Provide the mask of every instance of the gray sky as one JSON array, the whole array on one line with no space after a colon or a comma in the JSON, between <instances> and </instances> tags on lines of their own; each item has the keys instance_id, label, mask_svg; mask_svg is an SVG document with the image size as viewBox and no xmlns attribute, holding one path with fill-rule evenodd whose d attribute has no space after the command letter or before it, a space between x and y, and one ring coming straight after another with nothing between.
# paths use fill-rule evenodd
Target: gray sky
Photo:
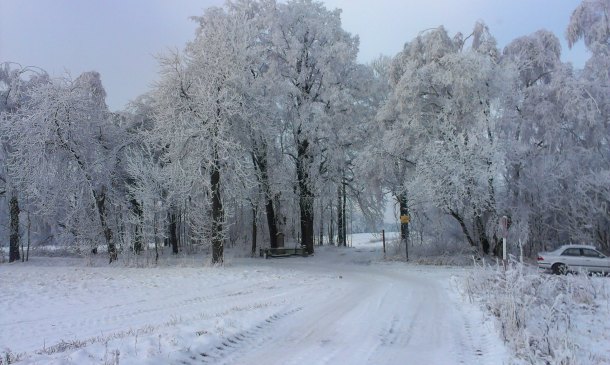
<instances>
[{"instance_id":1,"label":"gray sky","mask_svg":"<svg viewBox=\"0 0 610 365\"><path fill-rule=\"evenodd\" d=\"M164 52L169 48L180 48L193 37L196 26L188 17L201 14L206 7L224 4L222 0L0 0L0 62L11 61L41 67L55 77L68 72L74 77L85 71L95 70L100 72L108 95L107 102L112 110L122 109L128 101L147 91L157 76L158 67L154 55ZM393 56L402 49L403 44L413 38L422 30L442 25L452 34L458 31L468 34L478 19L488 24L500 47L504 46L513 39L543 28L552 31L562 40L564 60L572 62L576 67L582 67L588 56L582 44L578 44L573 50L569 50L563 38L571 13L581 0L324 0L328 8L341 8L344 29L361 37L359 61L366 62L382 54Z\"/></svg>"}]
</instances>

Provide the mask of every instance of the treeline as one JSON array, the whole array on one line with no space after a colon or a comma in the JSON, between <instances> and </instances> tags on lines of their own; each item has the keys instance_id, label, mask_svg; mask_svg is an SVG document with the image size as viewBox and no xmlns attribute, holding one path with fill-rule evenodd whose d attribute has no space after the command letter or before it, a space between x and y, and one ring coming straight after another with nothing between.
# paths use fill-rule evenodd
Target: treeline
<instances>
[{"instance_id":1,"label":"treeline","mask_svg":"<svg viewBox=\"0 0 610 365\"><path fill-rule=\"evenodd\" d=\"M560 61L561 48L558 37L544 30L514 40L501 51L485 24L476 24L472 32L451 36L441 27L423 32L392 58L382 57L367 65L357 63L358 38L342 30L339 11L329 11L322 4L304 0L287 2L240 0L207 11L195 19L199 25L195 38L180 52L167 54L159 59L159 80L150 92L137 98L123 112L110 112L105 103L105 92L98 72L87 72L76 78L52 78L42 70L6 62L0 69L1 150L0 155L0 220L9 239L9 262L19 259L24 237L65 245L87 252L104 248L111 262L126 253L157 252L162 245L189 252L210 248L213 263L222 263L225 245L246 244L253 255L258 245L282 246L285 240L302 242L311 253L315 243L345 244L349 211L356 210L371 220L378 219L389 196L411 220L402 225L403 236L414 242L463 242L485 253L498 253L500 216L510 218L509 239L521 243L529 254L542 247L568 241L593 242L607 250L610 246L610 144L610 37L607 0L584 1L569 18L567 37L570 45L582 39L592 55L582 71Z\"/></svg>"}]
</instances>

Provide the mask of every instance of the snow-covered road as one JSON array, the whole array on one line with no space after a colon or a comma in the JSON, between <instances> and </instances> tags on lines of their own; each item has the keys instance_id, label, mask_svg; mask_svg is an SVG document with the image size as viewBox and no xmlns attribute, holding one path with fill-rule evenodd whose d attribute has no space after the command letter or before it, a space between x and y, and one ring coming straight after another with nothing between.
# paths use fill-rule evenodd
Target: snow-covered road
<instances>
[{"instance_id":1,"label":"snow-covered road","mask_svg":"<svg viewBox=\"0 0 610 365\"><path fill-rule=\"evenodd\" d=\"M299 262L299 271L319 274L325 272L337 278L336 282L325 295L304 295L288 314L258 332L256 338L243 344L211 349L206 355L215 357L211 363L228 364L453 364L501 364L504 349L493 330L493 326L484 324L481 314L459 297L452 286L452 271L440 268L422 268L391 264L376 264L366 265L352 262L336 263L332 266ZM294 262L283 261L279 266L288 265L294 266Z\"/></svg>"},{"instance_id":2,"label":"snow-covered road","mask_svg":"<svg viewBox=\"0 0 610 365\"><path fill-rule=\"evenodd\" d=\"M139 269L114 267L92 267L70 264L47 266L35 260L27 265L0 265L1 294L0 305L5 309L0 316L0 351L10 352L27 364L97 364L101 363L148 364L424 364L506 364L506 351L490 321L456 289L455 278L465 274L467 269L434 267L382 261L378 246L365 240L362 246L354 248L320 248L314 257L279 259L235 259L225 268L168 267ZM9 279L19 277L18 283Z\"/></svg>"}]
</instances>

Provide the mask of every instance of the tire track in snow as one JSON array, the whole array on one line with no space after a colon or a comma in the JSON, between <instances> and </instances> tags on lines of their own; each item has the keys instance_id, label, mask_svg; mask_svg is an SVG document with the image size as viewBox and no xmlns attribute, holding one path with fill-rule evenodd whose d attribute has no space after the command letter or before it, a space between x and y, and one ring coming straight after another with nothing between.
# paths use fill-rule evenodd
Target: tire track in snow
<instances>
[{"instance_id":1,"label":"tire track in snow","mask_svg":"<svg viewBox=\"0 0 610 365\"><path fill-rule=\"evenodd\" d=\"M64 318L38 334L42 337L51 336L55 333L62 333L66 334L82 332L82 328L100 328L105 329L97 334L102 336L112 336L113 333L122 332L132 329L137 332L137 328L125 328L124 322L133 323L135 318L141 318L140 322L142 326L146 326L153 325L158 326L177 319L168 314L175 313L179 314L186 308L200 305L206 303L218 302L219 304L205 308L209 311L214 308L222 312L219 308L225 298L233 298L254 293L251 291L246 291L242 292L233 292L218 296L219 295L200 296L177 300L171 300L160 302L152 302L133 306L129 303L118 304L106 307L100 310L104 313L101 317L94 314L88 316L83 320L81 315L76 321L70 318ZM154 317L161 318L161 322L151 323L148 319ZM54 346L48 343L44 346ZM24 333L30 331L26 329ZM155 314L161 314L157 317Z\"/></svg>"},{"instance_id":2,"label":"tire track in snow","mask_svg":"<svg viewBox=\"0 0 610 365\"><path fill-rule=\"evenodd\" d=\"M106 336L123 331L128 327L156 326L155 331L161 330L158 324L179 315L169 332L177 331L176 342L166 341L172 350L162 353L159 336L159 355L152 356L158 363L239 365L248 364L351 364L499 364L494 332L482 325L483 318L471 305L454 293L447 283L455 270L402 264L373 264L368 254L360 251L346 256L347 250L330 249L328 257L321 255L303 259L255 262L262 268L258 278L241 282L242 277L250 279L249 272L232 268L230 280L224 279L224 273L212 271L202 279L201 270L189 270L183 279L192 281L188 291L180 290L177 284L183 280L174 276L119 298L109 296L114 288L125 289L135 285L133 280L112 284L92 296L70 317L73 299L68 300L70 306L57 312L56 318L44 319L37 329L38 339L28 334L21 337L43 342L39 334L46 331L62 331L71 325L79 339L90 335L89 327ZM149 271L128 271L144 281ZM10 319L3 328L17 328L15 321ZM111 275L123 271L103 270ZM49 328L49 324L58 324L59 328ZM352 262L340 262L344 256ZM182 275L182 271L169 271ZM209 331L197 331L206 327Z\"/></svg>"},{"instance_id":3,"label":"tire track in snow","mask_svg":"<svg viewBox=\"0 0 610 365\"><path fill-rule=\"evenodd\" d=\"M276 313L250 328L246 330L222 339L204 349L199 349L196 351L189 351L184 354L181 359L177 359L178 363L185 365L200 364L208 364L221 365L229 363L236 357L245 350L250 350L253 348L264 346L266 341L269 337L266 332L271 331L276 323L302 310L302 306L290 310Z\"/></svg>"},{"instance_id":4,"label":"tire track in snow","mask_svg":"<svg viewBox=\"0 0 610 365\"><path fill-rule=\"evenodd\" d=\"M491 364L495 358L489 351L492 347L489 337L489 334L484 333L483 329L483 322L476 325L472 325L472 319L465 315L462 311L460 317L464 325L464 332L466 335L461 343L462 347L465 351L460 354L460 364ZM473 333L473 330L477 332L476 337Z\"/></svg>"},{"instance_id":5,"label":"tire track in snow","mask_svg":"<svg viewBox=\"0 0 610 365\"><path fill-rule=\"evenodd\" d=\"M334 363L357 364L465 364L496 365L499 357L487 354L490 346L489 337L495 334L480 328L476 311L453 294L447 284L449 278L447 272L396 265L392 268L356 265L350 267L341 267L342 279L341 291L324 301L313 299L302 303L305 309L287 326L278 326L277 331L266 334L265 338L254 347L240 348L238 356L225 359L221 364L253 364L262 362L272 364L330 364ZM306 269L316 273L324 268L314 266Z\"/></svg>"},{"instance_id":6,"label":"tire track in snow","mask_svg":"<svg viewBox=\"0 0 610 365\"><path fill-rule=\"evenodd\" d=\"M155 286L152 290L157 291L165 288L170 289L167 296L146 301L147 291L137 292L133 297L110 299L100 297L100 302L92 302L85 307L74 308L75 312L68 308L63 308L57 314L26 322L34 321L38 327L35 341L31 341L30 353L43 352L50 348L59 348L62 343L71 343L82 342L93 343L102 341L106 338L121 338L148 332L154 328L171 327L189 321L222 317L233 310L231 303L239 303L241 308L252 307L253 312L259 308L277 305L278 299L286 292L285 288L268 285L276 279L264 277L255 287L245 288L242 282L237 280L228 282L226 291L207 295L197 295L199 290L188 292L178 291L170 285ZM12 338L28 338L33 335L30 327L18 324L23 320L16 319L18 323L9 320L4 328L9 328ZM197 286L205 288L207 280Z\"/></svg>"}]
</instances>

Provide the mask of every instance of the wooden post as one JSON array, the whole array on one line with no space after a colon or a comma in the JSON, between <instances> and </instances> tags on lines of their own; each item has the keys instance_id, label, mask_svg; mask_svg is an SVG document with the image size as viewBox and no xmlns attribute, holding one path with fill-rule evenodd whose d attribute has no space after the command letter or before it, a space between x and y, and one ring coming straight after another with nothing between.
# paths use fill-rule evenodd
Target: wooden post
<instances>
[{"instance_id":1,"label":"wooden post","mask_svg":"<svg viewBox=\"0 0 610 365\"><path fill-rule=\"evenodd\" d=\"M383 249L384 257L386 252L385 237L385 230L382 230L382 235Z\"/></svg>"}]
</instances>

